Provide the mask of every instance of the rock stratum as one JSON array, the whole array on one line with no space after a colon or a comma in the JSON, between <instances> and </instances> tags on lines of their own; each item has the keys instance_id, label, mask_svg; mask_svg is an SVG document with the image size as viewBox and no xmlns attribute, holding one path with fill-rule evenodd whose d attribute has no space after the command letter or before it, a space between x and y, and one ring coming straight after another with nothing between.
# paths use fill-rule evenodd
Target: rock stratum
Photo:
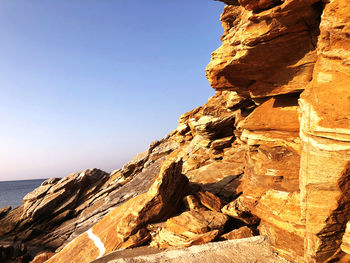
<instances>
[{"instance_id":1,"label":"rock stratum","mask_svg":"<svg viewBox=\"0 0 350 263\"><path fill-rule=\"evenodd\" d=\"M24 197L22 206L13 209L5 208L0 210L0 240L8 245L0 246L1 263L15 259L29 262L28 251L37 257L31 262L71 262L80 263L98 260L102 262L120 262L114 258L109 261L107 255L114 251L142 246L163 250L188 247L214 241L231 242L226 240L248 238L259 234L267 237L272 249L280 256L292 262L350 262L350 17L350 2L346 0L226 0L221 19L224 30L221 46L214 52L205 73L216 94L205 104L181 116L178 127L165 138L151 144L148 150L140 154L122 168L109 174L97 169L86 170L61 179L52 178ZM159 256L143 257L142 262L148 262ZM177 262L187 257L184 248ZM209 257L216 257L204 249ZM200 253L198 260L204 257Z\"/></svg>"}]
</instances>

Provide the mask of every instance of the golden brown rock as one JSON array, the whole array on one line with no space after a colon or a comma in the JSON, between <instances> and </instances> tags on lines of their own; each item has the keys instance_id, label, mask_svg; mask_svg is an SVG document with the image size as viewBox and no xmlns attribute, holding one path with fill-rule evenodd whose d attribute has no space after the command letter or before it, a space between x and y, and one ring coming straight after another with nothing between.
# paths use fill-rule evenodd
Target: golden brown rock
<instances>
[{"instance_id":1,"label":"golden brown rock","mask_svg":"<svg viewBox=\"0 0 350 263\"><path fill-rule=\"evenodd\" d=\"M214 140L211 144L211 148L213 148L215 150L220 150L224 148L226 148L230 146L232 142L232 136L228 137L220 139Z\"/></svg>"},{"instance_id":2,"label":"golden brown rock","mask_svg":"<svg viewBox=\"0 0 350 263\"><path fill-rule=\"evenodd\" d=\"M287 259L298 262L303 262L304 256L304 244L305 226L301 220L300 197L298 192L291 193L282 191L270 190L263 195L254 209L253 213L259 217L261 221L259 228L261 234L269 236L271 244L278 253Z\"/></svg>"},{"instance_id":3,"label":"golden brown rock","mask_svg":"<svg viewBox=\"0 0 350 263\"><path fill-rule=\"evenodd\" d=\"M299 132L299 126L298 113L297 111L299 107L298 102L298 95L289 95L285 96L274 97L270 99L263 103L259 106L240 124L239 128L244 129L256 131L266 131L277 130L283 132L290 132L295 134L296 137Z\"/></svg>"},{"instance_id":4,"label":"golden brown rock","mask_svg":"<svg viewBox=\"0 0 350 263\"><path fill-rule=\"evenodd\" d=\"M283 95L268 100L256 108L244 121L240 122L239 127L242 131L241 140L248 144L249 148L246 154L245 170L245 174L243 178L243 183L240 187L244 193L245 202L250 203L253 207L263 194L270 189L292 192L299 190L299 173L300 151L300 139L298 135L299 129L297 96L293 95Z\"/></svg>"},{"instance_id":5,"label":"golden brown rock","mask_svg":"<svg viewBox=\"0 0 350 263\"><path fill-rule=\"evenodd\" d=\"M315 46L321 10L319 5L313 5L318 0L308 1L291 0L282 2L270 0L241 0L242 6L226 6L221 18L225 32L222 38L222 46L212 53L212 58L206 70L207 77L212 87L217 90L234 90L240 94L261 97L289 93L303 90L312 77L313 66L316 60ZM253 9L258 9L271 8L258 13L254 13L244 8Z\"/></svg>"},{"instance_id":6,"label":"golden brown rock","mask_svg":"<svg viewBox=\"0 0 350 263\"><path fill-rule=\"evenodd\" d=\"M184 198L184 203L186 207L190 210L201 210L206 209L199 201L196 197L192 195L189 195Z\"/></svg>"},{"instance_id":7,"label":"golden brown rock","mask_svg":"<svg viewBox=\"0 0 350 263\"><path fill-rule=\"evenodd\" d=\"M264 9L270 8L275 5L281 5L283 2L279 0L239 0L239 3L247 9L249 10L258 11Z\"/></svg>"},{"instance_id":8,"label":"golden brown rock","mask_svg":"<svg viewBox=\"0 0 350 263\"><path fill-rule=\"evenodd\" d=\"M163 248L172 247L186 247L192 245L204 244L211 241L217 237L223 230L228 218L226 215L217 212L207 211L192 211L194 210L185 212L178 216L168 219L165 224L165 227L161 227L153 237L151 245L154 246Z\"/></svg>"},{"instance_id":9,"label":"golden brown rock","mask_svg":"<svg viewBox=\"0 0 350 263\"><path fill-rule=\"evenodd\" d=\"M221 236L220 238L224 240L230 240L237 239L248 238L253 236L253 232L252 231L249 227L245 226L238 229L235 229Z\"/></svg>"},{"instance_id":10,"label":"golden brown rock","mask_svg":"<svg viewBox=\"0 0 350 263\"><path fill-rule=\"evenodd\" d=\"M176 211L182 199L187 183L187 178L181 174L182 166L182 161L175 161L170 158L163 165L159 175L155 180L148 192L140 195L130 200L112 211L92 228L75 239L70 243L61 251L48 261L51 263L73 261L76 263L85 262L89 262L107 253L124 246L131 247L139 244L131 242L145 242L140 231L139 233L141 238L137 238L137 233L145 224L156 221L169 216Z\"/></svg>"},{"instance_id":11,"label":"golden brown rock","mask_svg":"<svg viewBox=\"0 0 350 263\"><path fill-rule=\"evenodd\" d=\"M153 247L163 248L180 247L188 247L194 245L198 245L207 243L212 241L218 237L221 231L217 230L213 230L202 234L198 234L193 236L189 238L189 237L183 235L179 235L165 228L163 228L159 230L159 231L155 236L152 241L150 245Z\"/></svg>"},{"instance_id":12,"label":"golden brown rock","mask_svg":"<svg viewBox=\"0 0 350 263\"><path fill-rule=\"evenodd\" d=\"M132 248L135 247L140 246L146 243L146 242L150 240L151 236L148 230L144 228L143 228L139 230L135 233L135 234L131 236L121 245L120 249Z\"/></svg>"},{"instance_id":13,"label":"golden brown rock","mask_svg":"<svg viewBox=\"0 0 350 263\"><path fill-rule=\"evenodd\" d=\"M38 251L44 251L48 248L59 251L68 243L102 219L109 211L125 202L133 197L145 192L149 189L154 179L159 173L160 167L166 156L178 146L167 138L151 144L148 150L124 166L124 169L113 171L110 175L98 169L89 169L82 172L74 173L61 179L51 178L43 182L41 186L25 196L21 207L12 210L0 218L0 239L5 240L13 240L24 241L31 246L35 247Z\"/></svg>"},{"instance_id":14,"label":"golden brown rock","mask_svg":"<svg viewBox=\"0 0 350 263\"><path fill-rule=\"evenodd\" d=\"M246 156L246 168L242 184L239 186L240 190L244 192L244 196L246 200L253 204L270 189L292 192L299 190L299 164L300 158L299 154L289 148L282 146L273 146L262 145L258 146L251 146Z\"/></svg>"},{"instance_id":15,"label":"golden brown rock","mask_svg":"<svg viewBox=\"0 0 350 263\"><path fill-rule=\"evenodd\" d=\"M198 200L199 198L200 203L209 209L213 211L220 212L222 207L223 207L223 203L221 199L213 194L207 191L205 192L198 192L197 194Z\"/></svg>"},{"instance_id":16,"label":"golden brown rock","mask_svg":"<svg viewBox=\"0 0 350 263\"><path fill-rule=\"evenodd\" d=\"M350 218L350 76L350 3L346 0L321 1L317 0L222 0L227 4L221 17L223 27L222 46L214 52L206 73L209 82L217 92L207 103L181 116L178 127L164 140L151 145L149 150L139 155L120 170L112 174L100 187L116 187L143 177L125 189L121 196L134 196L141 192L132 190L150 181L151 176L141 177L146 173L156 174L166 155L184 161L182 173L189 177L192 187L185 190L186 181L178 170L176 179L166 173L164 169L149 191L120 206L92 228L76 239L53 258L51 262L66 262L73 255L74 262L84 262L85 258L92 259L118 248L134 247L149 241L149 231L152 236L151 244L160 247L188 246L212 241L221 235L228 217L218 212L207 211L199 203L212 210L222 212L247 224L258 228L262 234L267 235L275 251L294 262L348 262L350 250L349 229L344 229ZM17 218L23 211L22 218L31 217L38 220L47 211L54 211L55 215L51 221L58 224L65 221L77 209L83 216L88 216L107 200L122 203L125 199L113 196L93 185L80 193L71 194L69 190L76 180L74 175L55 186L44 185L24 198L24 206L17 210L10 211L0 223L0 233L24 229L27 222ZM150 224L182 211L176 208L182 199L190 210L172 218L152 228ZM221 238L236 238L250 234L247 227L225 234ZM77 208L72 205L85 194L97 194L97 201L82 202ZM18 234L20 238L34 235L31 229ZM62 243L72 231L58 238L56 243ZM221 199L230 203L222 208ZM81 217L80 225L85 224Z\"/></svg>"},{"instance_id":17,"label":"golden brown rock","mask_svg":"<svg viewBox=\"0 0 350 263\"><path fill-rule=\"evenodd\" d=\"M32 263L43 263L45 262L53 256L55 255L55 253L49 252L45 252L43 253L42 253L36 256L31 262Z\"/></svg>"},{"instance_id":18,"label":"golden brown rock","mask_svg":"<svg viewBox=\"0 0 350 263\"><path fill-rule=\"evenodd\" d=\"M243 172L243 167L242 163L238 163L221 161L217 161L211 163L207 165L202 166L201 168L197 169L191 171L186 174L192 182L195 182L204 184L215 183L229 176L233 176L242 174Z\"/></svg>"},{"instance_id":19,"label":"golden brown rock","mask_svg":"<svg viewBox=\"0 0 350 263\"><path fill-rule=\"evenodd\" d=\"M196 169L186 173L186 174L191 182L197 183L202 185L203 190L209 191L214 194L226 201L232 201L233 198L237 196L237 187L240 183L240 176L243 172L244 167L242 162L233 162L224 160L222 161L218 161L205 165L198 169Z\"/></svg>"},{"instance_id":20,"label":"golden brown rock","mask_svg":"<svg viewBox=\"0 0 350 263\"><path fill-rule=\"evenodd\" d=\"M189 236L197 234L202 234L208 232L209 230L213 230L217 229L222 230L228 218L226 215L217 212L207 211L189 211L181 214L181 215L171 218L166 221L166 228L171 231L177 234L187 235Z\"/></svg>"},{"instance_id":21,"label":"golden brown rock","mask_svg":"<svg viewBox=\"0 0 350 263\"><path fill-rule=\"evenodd\" d=\"M261 217L260 231L270 236L272 243L279 253L290 259L302 262L324 262L339 250L340 241L350 214L348 190L350 143L350 105L349 101L350 49L350 4L343 0L336 0L326 3L320 26L320 37L317 43L318 26L323 5L320 1L276 1L240 0L240 6L226 6L221 18L225 32L222 38L223 44L212 56L212 60L207 69L207 77L214 88L218 90L234 90L245 96L250 95L258 106L248 117L241 116L235 132L249 147L246 156L246 166L242 184L238 187L243 193L241 199L246 205L247 211ZM300 98L300 112L301 128L299 139L298 105L296 100L299 92L306 88ZM346 234L342 245L346 250ZM287 93L295 93L295 95L279 96ZM276 96L264 101L265 96ZM231 212L233 216L237 216L238 212Z\"/></svg>"},{"instance_id":22,"label":"golden brown rock","mask_svg":"<svg viewBox=\"0 0 350 263\"><path fill-rule=\"evenodd\" d=\"M300 176L301 202L302 218L306 223L305 255L307 262L324 262L334 254L339 249L341 242L350 213L349 183L350 171L350 120L349 116L350 110L350 105L349 101L350 95L349 83L350 79L350 65L349 61L350 47L350 3L345 0L335 0L326 4L322 18L320 28L321 32L317 46L318 57L313 74L312 82L303 93L300 100L301 110L301 130L300 135L303 142Z\"/></svg>"},{"instance_id":23,"label":"golden brown rock","mask_svg":"<svg viewBox=\"0 0 350 263\"><path fill-rule=\"evenodd\" d=\"M255 225L259 223L259 218L252 214L250 209L249 209L247 204L245 204L245 199L241 197L239 197L230 203L226 205L221 209L222 213L226 214L232 217L240 220L249 225Z\"/></svg>"}]
</instances>

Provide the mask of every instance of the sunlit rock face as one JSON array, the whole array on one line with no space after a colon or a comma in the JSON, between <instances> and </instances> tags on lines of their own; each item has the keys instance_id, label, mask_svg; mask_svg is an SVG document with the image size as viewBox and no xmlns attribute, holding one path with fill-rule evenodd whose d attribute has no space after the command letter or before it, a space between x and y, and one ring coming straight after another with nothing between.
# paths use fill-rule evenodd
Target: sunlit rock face
<instances>
[{"instance_id":1,"label":"sunlit rock face","mask_svg":"<svg viewBox=\"0 0 350 263\"><path fill-rule=\"evenodd\" d=\"M350 3L346 0L321 1L313 0L227 0L221 19L225 31L222 37L222 45L213 54L206 71L209 82L217 93L207 103L180 116L178 127L162 140L151 144L148 150L138 155L120 170L108 174L96 169L74 174L60 180L52 179L25 197L21 208L0 210L0 235L29 241L32 245L43 244L58 252L48 262L77 262L89 262L114 250L142 246L163 248L186 247L214 241L249 237L257 234L266 235L275 253L293 262L349 262L350 254L350 17ZM48 212L51 216L43 218ZM36 232L39 228L46 231Z\"/></svg>"},{"instance_id":2,"label":"sunlit rock face","mask_svg":"<svg viewBox=\"0 0 350 263\"><path fill-rule=\"evenodd\" d=\"M261 219L259 227L261 233L268 235L275 250L288 259L299 262L324 262L329 259L337 260L341 258L340 246L344 252L349 252L349 229L344 236L346 225L350 218L349 170L350 152L350 61L350 3L344 0L322 1L306 1L240 0L238 1L224 1L227 5L224 9L221 19L225 32L222 38L222 46L213 52L211 61L206 69L207 78L214 89L235 91L241 96L253 100L256 105L253 111L236 125L235 133L243 145L247 145L245 156L245 171L237 192L241 192L240 203L253 214Z\"/></svg>"},{"instance_id":3,"label":"sunlit rock face","mask_svg":"<svg viewBox=\"0 0 350 263\"><path fill-rule=\"evenodd\" d=\"M119 207L113 210L94 226L75 239L54 256L47 261L51 263L67 262L71 261L77 263L90 262L117 249L137 246L141 245L147 241L147 230L143 230L147 223L158 221L171 215L176 211L183 196L188 182L187 178L181 174L182 166L182 161L169 160L163 164L160 172L147 192L131 199Z\"/></svg>"},{"instance_id":4,"label":"sunlit rock face","mask_svg":"<svg viewBox=\"0 0 350 263\"><path fill-rule=\"evenodd\" d=\"M42 251L50 250L54 251L63 247L72 240L90 228L99 221L114 208L119 206L130 199L147 191L155 178L159 173L162 162L178 145L167 140L161 140L151 144L148 150L138 155L121 169L114 171L109 174L98 169L88 169L82 172L73 173L61 179L53 178L47 180L39 187L24 197L22 206L8 211L8 208L0 210L0 240L10 241L15 240L27 243L31 246L39 246Z\"/></svg>"},{"instance_id":5,"label":"sunlit rock face","mask_svg":"<svg viewBox=\"0 0 350 263\"><path fill-rule=\"evenodd\" d=\"M331 256L340 246L347 222L350 218L350 187L349 183L350 177L350 91L349 87L350 77L350 2L344 1L332 1L325 6L320 27L320 35L317 48L318 57L313 74L313 80L303 93L300 100L301 110L301 123L302 157L300 174L301 182L300 186L302 195L301 202L303 219L306 225L305 253L309 261L322 262ZM350 251L344 248L345 252ZM349 241L345 238L345 243Z\"/></svg>"},{"instance_id":6,"label":"sunlit rock face","mask_svg":"<svg viewBox=\"0 0 350 263\"><path fill-rule=\"evenodd\" d=\"M222 37L222 46L212 53L212 58L206 70L207 77L212 87L217 90L232 90L255 97L263 97L302 91L311 79L314 64L317 58L315 51L319 29L321 6L318 0L308 1L293 0L285 1L263 0L241 0L239 5L229 5L225 7L221 19L225 31Z\"/></svg>"}]
</instances>

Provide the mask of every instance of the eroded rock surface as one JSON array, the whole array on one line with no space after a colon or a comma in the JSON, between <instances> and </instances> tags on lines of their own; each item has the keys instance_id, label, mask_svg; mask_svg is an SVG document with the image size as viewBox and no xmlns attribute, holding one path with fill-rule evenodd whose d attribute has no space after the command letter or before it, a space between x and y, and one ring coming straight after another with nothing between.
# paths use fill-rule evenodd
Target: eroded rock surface
<instances>
[{"instance_id":1,"label":"eroded rock surface","mask_svg":"<svg viewBox=\"0 0 350 263\"><path fill-rule=\"evenodd\" d=\"M148 191L131 199L119 207L113 210L100 221L86 232L85 232L71 242L61 251L46 262L53 263L72 261L76 263L90 262L108 253L120 248L126 248L125 244L132 239L136 242L141 241L143 243L136 244L130 243L128 247L143 245L144 238L134 238L135 235L143 235L138 232L148 223L159 221L172 215L177 209L184 195L188 181L186 177L181 174L182 168L182 161L168 160L162 167L159 174Z\"/></svg>"},{"instance_id":2,"label":"eroded rock surface","mask_svg":"<svg viewBox=\"0 0 350 263\"><path fill-rule=\"evenodd\" d=\"M153 143L147 151L138 156L120 170L115 171L110 174L97 169L86 170L80 173L74 173L61 179L53 178L46 181L38 188L24 197L22 206L9 211L0 221L0 236L2 240L12 241L13 239L25 241L32 246L38 246L43 250L47 249L53 251L66 244L98 222L112 209L132 198L147 191L156 175L160 172L160 167L166 156L176 148L175 144L166 140Z\"/></svg>"},{"instance_id":3,"label":"eroded rock surface","mask_svg":"<svg viewBox=\"0 0 350 263\"><path fill-rule=\"evenodd\" d=\"M263 97L302 91L312 78L313 67L317 57L315 50L319 31L319 27L321 11L319 5L320 1L315 0L303 1L296 0L282 1L267 0L263 1L241 0L239 5L229 5L225 7L221 19L225 31L222 37L222 46L212 53L212 59L206 70L207 77L212 87L217 90L234 90L241 94L248 95L252 97Z\"/></svg>"},{"instance_id":4,"label":"eroded rock surface","mask_svg":"<svg viewBox=\"0 0 350 263\"><path fill-rule=\"evenodd\" d=\"M350 213L349 201L350 151L350 92L348 84L350 80L350 66L349 62L350 46L350 2L338 0L329 2L325 7L320 27L321 32L317 48L318 57L313 74L313 80L302 95L300 102L302 115L301 120L301 130L300 135L303 142L300 176L301 180L301 194L302 217L306 225L306 244L305 251L307 260L321 262L333 255L340 245Z\"/></svg>"},{"instance_id":5,"label":"eroded rock surface","mask_svg":"<svg viewBox=\"0 0 350 263\"><path fill-rule=\"evenodd\" d=\"M248 238L253 237L253 232L249 227L245 226L238 229L232 230L232 231L221 236L220 238L224 240L232 240L237 239Z\"/></svg>"},{"instance_id":6,"label":"eroded rock surface","mask_svg":"<svg viewBox=\"0 0 350 263\"><path fill-rule=\"evenodd\" d=\"M345 226L349 219L349 162L350 158L349 145L350 109L348 84L349 80L349 2L344 0L322 1L268 1L243 0L239 1L228 1L221 18L225 31L222 37L222 46L212 54L212 59L207 68L207 78L215 90L234 90L241 96L252 100L256 105L251 113L235 123L235 135L248 147L245 156L245 169L237 192L242 193L239 198L223 208L224 212L244 220L242 210L260 218L259 228L262 233L268 235L271 243L280 254L291 260L299 262L323 262L337 259L344 234L342 249L347 250L347 237L345 233ZM238 204L243 204L244 209L239 209Z\"/></svg>"},{"instance_id":7,"label":"eroded rock surface","mask_svg":"<svg viewBox=\"0 0 350 263\"><path fill-rule=\"evenodd\" d=\"M266 235L275 252L293 262L349 262L350 254L349 230L346 226L350 220L350 41L350 3L346 0L323 1L319 0L222 0L226 4L221 19L224 30L222 45L214 52L206 71L207 78L217 93L204 104L181 116L178 127L163 140L153 143L147 151L138 155L121 169L110 174L95 169L73 174L63 179L51 179L24 198L22 206L11 210L0 211L0 235L2 239L17 239L59 251L49 262L65 262L72 254L77 262L86 262L116 249L137 247L141 245L165 248L183 247L231 238L244 238L257 233ZM146 258L131 258L135 262L148 262ZM209 258L228 260L213 253ZM164 260L155 255L148 260ZM202 260L202 256L194 255L195 259ZM71 240L71 244L60 250Z\"/></svg>"},{"instance_id":8,"label":"eroded rock surface","mask_svg":"<svg viewBox=\"0 0 350 263\"><path fill-rule=\"evenodd\" d=\"M160 227L154 237L151 244L153 246L162 248L175 247L187 247L193 245L203 244L211 241L218 237L224 230L225 225L229 217L221 213L210 211L192 211L194 210L185 212L180 215L167 220L164 227Z\"/></svg>"}]
</instances>

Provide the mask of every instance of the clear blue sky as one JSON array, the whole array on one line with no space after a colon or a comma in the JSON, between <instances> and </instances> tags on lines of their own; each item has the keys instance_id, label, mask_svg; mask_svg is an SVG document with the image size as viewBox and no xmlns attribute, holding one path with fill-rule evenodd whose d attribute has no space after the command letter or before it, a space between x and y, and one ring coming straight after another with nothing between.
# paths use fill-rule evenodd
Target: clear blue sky
<instances>
[{"instance_id":1,"label":"clear blue sky","mask_svg":"<svg viewBox=\"0 0 350 263\"><path fill-rule=\"evenodd\" d=\"M72 172L95 167L108 171L119 168L138 153L144 151L151 141L162 138L177 126L178 116L206 102L209 96L214 94L205 77L204 69L210 58L210 53L220 45L219 38L223 31L219 19L224 3L208 0L179 0L175 1L153 0L148 1L142 0L127 1L117 0L1 0L0 5L0 100L0 180L11 180L54 177L63 177Z\"/></svg>"}]
</instances>

